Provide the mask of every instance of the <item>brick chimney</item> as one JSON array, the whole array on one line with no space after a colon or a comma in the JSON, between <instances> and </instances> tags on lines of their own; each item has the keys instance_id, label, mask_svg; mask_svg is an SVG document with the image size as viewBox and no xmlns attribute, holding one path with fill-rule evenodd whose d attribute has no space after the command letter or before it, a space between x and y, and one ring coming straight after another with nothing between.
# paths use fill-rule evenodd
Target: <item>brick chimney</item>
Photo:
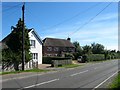
<instances>
[{"instance_id":1,"label":"brick chimney","mask_svg":"<svg viewBox=\"0 0 120 90\"><path fill-rule=\"evenodd\" d=\"M71 41L71 38L68 37L67 40L70 41Z\"/></svg>"}]
</instances>

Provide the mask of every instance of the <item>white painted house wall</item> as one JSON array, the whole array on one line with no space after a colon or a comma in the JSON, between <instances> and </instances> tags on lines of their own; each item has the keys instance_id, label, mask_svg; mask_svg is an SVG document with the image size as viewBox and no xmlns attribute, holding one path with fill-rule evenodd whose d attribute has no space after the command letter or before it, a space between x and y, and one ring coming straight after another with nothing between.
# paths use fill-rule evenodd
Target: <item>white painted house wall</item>
<instances>
[{"instance_id":1,"label":"white painted house wall","mask_svg":"<svg viewBox=\"0 0 120 90\"><path fill-rule=\"evenodd\" d=\"M28 33L29 35L30 44L31 44L31 40L35 40L35 47L31 46L30 47L30 51L33 55L33 53L37 53L38 55L37 59L33 59L26 64L26 68L30 68L29 69L34 67L32 66L34 62L38 62L38 64L42 64L42 41L35 31L33 29Z\"/></svg>"}]
</instances>

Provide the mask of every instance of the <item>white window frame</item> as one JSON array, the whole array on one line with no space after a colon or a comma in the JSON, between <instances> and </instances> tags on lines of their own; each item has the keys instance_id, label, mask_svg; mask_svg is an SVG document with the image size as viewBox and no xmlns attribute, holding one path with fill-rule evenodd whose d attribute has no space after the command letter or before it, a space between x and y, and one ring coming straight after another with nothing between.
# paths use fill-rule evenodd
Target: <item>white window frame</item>
<instances>
[{"instance_id":1,"label":"white window frame","mask_svg":"<svg viewBox=\"0 0 120 90\"><path fill-rule=\"evenodd\" d=\"M35 48L36 44L36 41L34 40L30 40L30 46L33 48Z\"/></svg>"},{"instance_id":2,"label":"white window frame","mask_svg":"<svg viewBox=\"0 0 120 90\"><path fill-rule=\"evenodd\" d=\"M34 60L38 60L38 53L32 53L32 59Z\"/></svg>"},{"instance_id":3,"label":"white window frame","mask_svg":"<svg viewBox=\"0 0 120 90\"><path fill-rule=\"evenodd\" d=\"M59 51L59 48L58 47L54 47L54 51Z\"/></svg>"},{"instance_id":4,"label":"white window frame","mask_svg":"<svg viewBox=\"0 0 120 90\"><path fill-rule=\"evenodd\" d=\"M52 47L47 47L47 51L52 51Z\"/></svg>"}]
</instances>

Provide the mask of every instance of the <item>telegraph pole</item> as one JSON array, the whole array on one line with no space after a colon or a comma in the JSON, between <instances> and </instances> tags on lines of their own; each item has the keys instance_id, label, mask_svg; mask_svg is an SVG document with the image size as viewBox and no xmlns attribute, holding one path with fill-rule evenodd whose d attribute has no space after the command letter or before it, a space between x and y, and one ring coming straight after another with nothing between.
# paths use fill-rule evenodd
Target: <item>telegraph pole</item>
<instances>
[{"instance_id":1,"label":"telegraph pole","mask_svg":"<svg viewBox=\"0 0 120 90\"><path fill-rule=\"evenodd\" d=\"M25 31L24 24L24 14L25 6L25 2L22 7L22 20L23 24L22 29L23 27L22 32L22 69L24 72L25 59L25 49L24 46L25 48L24 44L25 40L24 42L24 35Z\"/></svg>"}]
</instances>

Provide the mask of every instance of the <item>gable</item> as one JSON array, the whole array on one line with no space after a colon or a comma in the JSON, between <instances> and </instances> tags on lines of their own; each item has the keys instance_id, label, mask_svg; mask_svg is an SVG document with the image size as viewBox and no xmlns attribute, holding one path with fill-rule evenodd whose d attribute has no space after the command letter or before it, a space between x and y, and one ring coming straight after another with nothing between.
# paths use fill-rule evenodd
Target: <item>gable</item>
<instances>
[{"instance_id":1,"label":"gable","mask_svg":"<svg viewBox=\"0 0 120 90\"><path fill-rule=\"evenodd\" d=\"M38 34L32 29L29 33L29 36L31 40L32 38L33 36L42 46L42 41Z\"/></svg>"}]
</instances>

